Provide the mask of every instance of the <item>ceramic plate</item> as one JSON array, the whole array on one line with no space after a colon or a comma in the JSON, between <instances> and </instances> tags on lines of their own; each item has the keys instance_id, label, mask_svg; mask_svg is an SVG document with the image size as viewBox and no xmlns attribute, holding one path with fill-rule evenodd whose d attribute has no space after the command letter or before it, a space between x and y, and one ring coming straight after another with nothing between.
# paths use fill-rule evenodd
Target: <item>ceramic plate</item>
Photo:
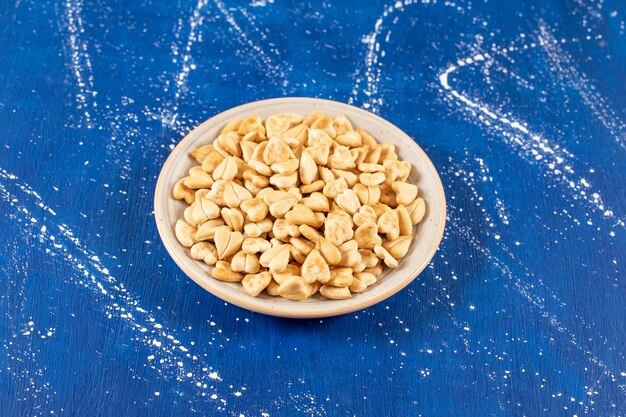
<instances>
[{"instance_id":1,"label":"ceramic plate","mask_svg":"<svg viewBox=\"0 0 626 417\"><path fill-rule=\"evenodd\" d=\"M334 316L359 310L380 302L395 294L415 279L428 264L438 247L444 231L446 212L444 191L438 173L429 158L413 139L391 123L369 112L343 103L313 98L280 98L253 102L236 107L214 116L191 131L173 150L162 168L155 190L155 214L158 230L164 245L175 262L189 277L206 290L225 301L250 310L270 315L299 318L310 318ZM334 116L343 113L350 119L354 127L363 128L380 142L393 142L400 159L408 161L412 164L412 171L408 181L418 185L420 196L424 198L427 208L425 217L415 228L413 242L407 255L400 260L398 269L385 269L375 284L362 293L354 294L349 300L328 300L317 294L304 301L292 301L278 297L272 297L263 293L258 297L253 297L246 293L240 283L229 283L218 281L210 276L210 267L203 262L194 260L189 255L189 250L180 245L174 234L174 224L183 214L186 204L172 198L172 189L177 180L187 175L188 170L197 163L189 154L194 149L212 142L226 123L235 118L244 118L252 114L258 114L264 119L274 113L289 112L307 115L315 111L320 111Z\"/></svg>"}]
</instances>

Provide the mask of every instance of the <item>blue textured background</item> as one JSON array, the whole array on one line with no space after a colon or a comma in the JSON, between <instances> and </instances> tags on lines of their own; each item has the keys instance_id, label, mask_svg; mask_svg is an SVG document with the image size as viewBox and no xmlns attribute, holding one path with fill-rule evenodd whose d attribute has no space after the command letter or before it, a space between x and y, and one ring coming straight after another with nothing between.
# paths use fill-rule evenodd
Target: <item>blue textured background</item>
<instances>
[{"instance_id":1,"label":"blue textured background","mask_svg":"<svg viewBox=\"0 0 626 417\"><path fill-rule=\"evenodd\" d=\"M0 3L0 415L10 416L53 415L146 416L214 415L245 416L479 416L617 416L626 414L625 182L626 178L626 8L622 0L519 2L515 1L299 2L274 1L220 2L64 0L55 2L21 0ZM152 197L157 175L171 148L196 124L221 111L245 102L284 95L314 96L349 102L384 116L417 139L439 168L448 196L449 221L442 246L428 269L405 290L379 305L351 315L323 320L299 321L260 316L226 304L191 282L171 261L159 241L152 215Z\"/></svg>"}]
</instances>

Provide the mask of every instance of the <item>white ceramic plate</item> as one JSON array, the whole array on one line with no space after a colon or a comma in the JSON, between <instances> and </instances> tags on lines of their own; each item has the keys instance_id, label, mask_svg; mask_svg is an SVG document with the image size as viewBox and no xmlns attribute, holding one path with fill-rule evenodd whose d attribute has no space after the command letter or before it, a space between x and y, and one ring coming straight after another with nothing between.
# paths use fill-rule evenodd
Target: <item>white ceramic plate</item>
<instances>
[{"instance_id":1,"label":"white ceramic plate","mask_svg":"<svg viewBox=\"0 0 626 417\"><path fill-rule=\"evenodd\" d=\"M221 299L246 309L270 315L300 318L326 317L348 313L368 307L392 296L414 280L430 261L438 247L443 234L446 214L445 197L441 181L433 164L421 148L406 134L397 127L385 120L364 110L346 104L322 99L294 97L264 100L241 105L214 116L194 129L175 147L162 168L155 190L155 217L160 236L168 252L181 269L200 286ZM189 250L180 245L174 234L174 224L183 214L186 204L172 198L172 189L177 180L187 175L188 170L198 163L188 155L194 149L212 142L226 123L235 118L244 118L252 114L258 114L264 119L274 113L289 112L307 115L315 111L319 111L335 116L343 112L356 127L363 128L380 142L387 141L394 143L399 157L410 162L413 168L408 181L418 185L419 195L425 199L427 210L424 219L416 227L413 241L408 253L394 270L386 268L378 278L378 282L362 293L353 295L349 300L328 300L318 294L304 301L292 301L278 297L272 297L263 293L258 297L253 297L246 293L240 283L229 283L218 281L210 276L210 267L203 262L194 260L189 255Z\"/></svg>"}]
</instances>

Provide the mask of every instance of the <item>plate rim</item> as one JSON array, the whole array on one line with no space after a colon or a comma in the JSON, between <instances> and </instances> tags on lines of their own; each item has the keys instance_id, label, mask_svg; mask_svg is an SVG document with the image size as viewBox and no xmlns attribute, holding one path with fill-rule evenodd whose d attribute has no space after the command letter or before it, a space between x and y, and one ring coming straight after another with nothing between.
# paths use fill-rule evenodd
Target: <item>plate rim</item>
<instances>
[{"instance_id":1,"label":"plate rim","mask_svg":"<svg viewBox=\"0 0 626 417\"><path fill-rule=\"evenodd\" d=\"M212 116L186 133L170 153L161 167L154 191L153 207L154 217L160 239L167 252L181 270L193 281L209 293L224 301L248 310L272 316L294 318L321 318L341 315L364 309L383 301L398 293L419 276L429 264L440 246L445 228L447 216L447 207L446 196L440 176L432 161L417 142L410 136L396 125L381 117L364 109L345 103L333 100L308 97L291 96L258 100L241 104L218 113ZM174 162L186 142L192 140L192 132L201 131L215 119L229 114L238 112L242 107L276 103L285 101L300 102L304 101L313 104L331 104L335 106L346 107L375 119L379 123L390 125L399 131L413 144L432 170L435 175L436 182L435 186L437 193L442 199L441 221L434 240L427 251L427 255L416 267L413 271L395 285L375 297L365 299L359 303L327 309L303 312L297 309L289 310L282 307L272 308L250 302L240 297L232 296L214 287L208 287L186 266L186 262L192 258L181 259L175 251L170 242L164 238L167 226L159 208L165 181L164 174Z\"/></svg>"}]
</instances>

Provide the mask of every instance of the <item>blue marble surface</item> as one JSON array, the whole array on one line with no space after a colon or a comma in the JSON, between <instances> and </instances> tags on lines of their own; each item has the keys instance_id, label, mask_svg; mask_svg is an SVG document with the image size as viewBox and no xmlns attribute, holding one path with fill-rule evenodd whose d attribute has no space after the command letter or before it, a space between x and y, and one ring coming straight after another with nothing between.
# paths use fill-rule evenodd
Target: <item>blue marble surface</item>
<instances>
[{"instance_id":1,"label":"blue marble surface","mask_svg":"<svg viewBox=\"0 0 626 417\"><path fill-rule=\"evenodd\" d=\"M622 0L516 2L512 1L298 2L279 1L221 2L65 0L3 2L0 11L0 390L0 415L139 416L222 415L233 416L613 416L626 415L625 215L626 147L626 8ZM159 241L152 214L153 190L162 162L185 133L210 116L244 102L286 95L322 97L355 104L388 118L416 139L439 168L448 198L449 221L442 245L429 267L407 289L375 307L342 317L305 321L272 318L233 307L203 291L178 269Z\"/></svg>"}]
</instances>

